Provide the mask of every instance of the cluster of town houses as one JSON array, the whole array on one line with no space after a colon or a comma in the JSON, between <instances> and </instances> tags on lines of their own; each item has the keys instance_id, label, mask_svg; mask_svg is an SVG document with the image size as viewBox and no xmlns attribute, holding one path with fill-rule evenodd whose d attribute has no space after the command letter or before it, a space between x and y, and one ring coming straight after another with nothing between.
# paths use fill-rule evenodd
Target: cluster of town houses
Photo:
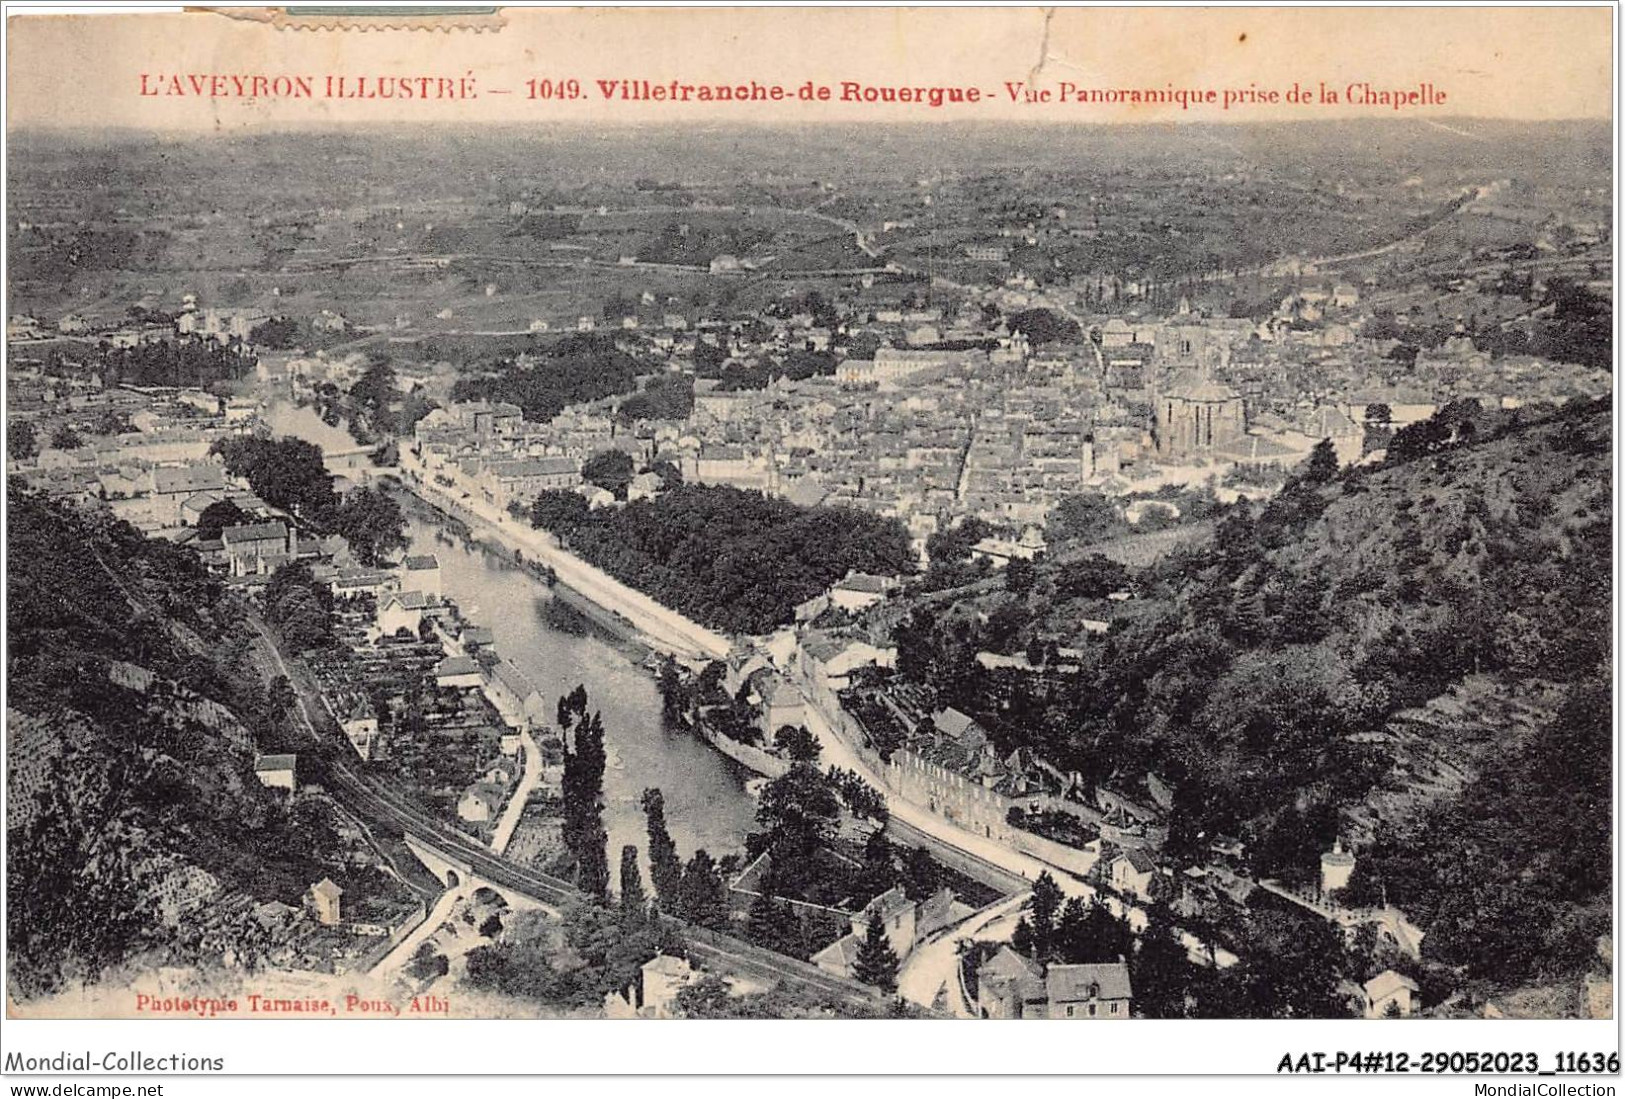
<instances>
[{"instance_id":1,"label":"cluster of town houses","mask_svg":"<svg viewBox=\"0 0 1625 1099\"><path fill-rule=\"evenodd\" d=\"M713 378L694 378L694 411L682 420L630 420L619 413L624 396L568 407L545 424L525 421L518 406L497 402L443 403L414 428L413 446L440 485L504 508L550 488L580 491L595 507L614 504L613 496L579 476L587 459L612 448L630 454L642 467L669 460L687 481L762 490L805 504L845 504L900 518L918 541L964 516L977 515L1012 531L1040 525L1061 498L1087 489L1120 496L1209 480L1227 470L1291 468L1321 439L1330 439L1345 462L1368 452L1367 417L1376 414L1387 429L1424 419L1446 400L1470 396L1496 406L1607 393L1607 374L1514 356L1490 360L1463 334L1421 354L1402 380L1389 353L1397 341L1360 338L1364 287L1303 277L1265 322L1202 314L1183 301L1170 315L1116 315L1085 323L1077 340L1037 344L998 321L991 328L978 305L884 307L821 329L806 312L733 321L662 315L622 338L654 371L689 373L700 345L743 365L823 346L837 357L834 374L730 390ZM58 494L105 499L148 530L181 525L219 488L197 471L195 492L157 483L160 468L201 463L216 438L252 427L256 402L185 391L102 390L95 377L60 376L26 359L29 340L59 334L32 318L13 318L10 336L21 359L10 371L9 416L48 424L111 410L131 413L136 430L68 450L46 445L23 471ZM266 317L258 311L200 307L194 297L164 323L62 318L73 336L105 342L202 339L242 346ZM354 384L365 358L262 352L257 378L308 392L317 381ZM396 384L443 396L437 371L401 363ZM644 473L627 490L631 499L660 492L662 479ZM1015 299L993 290L1004 307L1050 303L1049 297ZM874 351L848 355L849 342L861 336L881 343ZM309 323L342 328L343 318L327 310Z\"/></svg>"},{"instance_id":2,"label":"cluster of town houses","mask_svg":"<svg viewBox=\"0 0 1625 1099\"><path fill-rule=\"evenodd\" d=\"M1469 396L1500 407L1609 392L1607 375L1513 355L1491 361L1463 334L1421 354L1401 384L1389 355L1396 341L1361 338L1363 287L1311 279L1289 293L1266 322L1205 316L1183 303L1171 316L1118 315L1085 326L1079 341L1033 346L1021 331L985 327L979 309L885 308L835 328L818 327L810 314L702 324L671 313L637 326L635 349L683 373L704 341L738 364L803 348L840 355L834 374L740 391L696 378L694 412L682 421L625 421L618 397L568 408L547 423L527 422L515 404L448 401L416 424L411 445L438 484L504 508L551 488L580 492L597 508L618 501L580 476L587 458L617 448L644 466L669 460L687 481L775 492L801 504L846 504L901 518L918 541L963 516L979 515L1014 533L977 547L998 564L1043 550L1039 527L1058 501L1085 488L1120 496L1233 468L1286 469L1327 438L1346 462L1366 454L1368 418L1380 408L1383 428L1419 422L1446 400ZM888 666L896 654L858 638L809 628L829 608L856 613L889 595L892 579L851 575L799 609L794 645L754 687L767 738L813 704L863 744L888 746L873 762L892 792L978 834L1099 882L1119 897L1196 913L1265 888L1346 927L1370 922L1410 954L1421 936L1396 910L1352 911L1336 903L1339 851L1315 890L1249 880L1234 845L1215 844L1210 862L1172 874L1157 858L1171 804L1155 774L1088 786L1028 752L998 753L968 715L924 709L903 690L855 688L854 671L867 665ZM143 530L190 542L234 582L258 583L286 561L307 560L338 597L372 594L378 610L365 645L414 636L438 653L427 671L436 689L477 694L496 712L506 754L518 754L515 729L542 721L537 691L442 599L422 560L389 570L360 568L335 545L307 538L208 457L214 442L254 428L257 402L187 390L103 387L96 378L20 361L8 369L8 417L45 426L121 415L131 429L66 448L50 444L14 467L38 487L71 500L99 501ZM192 300L169 322L10 319L7 339L16 345L63 334L125 347L180 337L243 345L267 316L252 310L202 309ZM482 825L495 816L515 774L497 761L455 800L463 821ZM365 759L381 748L378 718L352 690L342 716L353 746ZM202 543L192 531L204 509L226 499L258 518ZM987 1013L1009 1015L1038 988L1006 959L988 986L1015 989ZM358 373L360 364L306 358L282 382ZM992 297L1008 306L1049 304L1045 296L1010 287ZM662 478L641 473L628 488L629 500L661 492ZM872 355L845 356L845 343L858 334L881 340ZM338 332L346 322L328 311L311 323ZM951 339L980 343L967 351L939 346ZM407 386L428 376L402 366ZM1046 989L1045 1003L1078 1006ZM1111 979L1081 985L1116 990Z\"/></svg>"}]
</instances>

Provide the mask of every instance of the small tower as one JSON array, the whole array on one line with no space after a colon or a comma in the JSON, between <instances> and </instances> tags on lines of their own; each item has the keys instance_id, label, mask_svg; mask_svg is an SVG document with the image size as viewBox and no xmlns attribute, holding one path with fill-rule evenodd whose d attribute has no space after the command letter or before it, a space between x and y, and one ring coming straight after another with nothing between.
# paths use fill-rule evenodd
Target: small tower
<instances>
[{"instance_id":1,"label":"small tower","mask_svg":"<svg viewBox=\"0 0 1625 1099\"><path fill-rule=\"evenodd\" d=\"M341 898L344 890L330 879L324 877L321 881L312 886L305 896L315 912L318 923L327 926L339 926L342 922Z\"/></svg>"},{"instance_id":2,"label":"small tower","mask_svg":"<svg viewBox=\"0 0 1625 1099\"><path fill-rule=\"evenodd\" d=\"M1321 889L1323 894L1331 894L1346 887L1351 877L1356 861L1355 855L1343 850L1340 838L1335 841L1333 850L1325 853L1321 857Z\"/></svg>"}]
</instances>

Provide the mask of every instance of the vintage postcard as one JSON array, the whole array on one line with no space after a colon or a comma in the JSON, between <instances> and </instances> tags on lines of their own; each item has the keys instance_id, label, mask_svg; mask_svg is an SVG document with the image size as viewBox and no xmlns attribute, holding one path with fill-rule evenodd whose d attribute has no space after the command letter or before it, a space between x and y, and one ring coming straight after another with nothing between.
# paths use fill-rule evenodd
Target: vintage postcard
<instances>
[{"instance_id":1,"label":"vintage postcard","mask_svg":"<svg viewBox=\"0 0 1625 1099\"><path fill-rule=\"evenodd\" d=\"M6 56L6 1009L9 1020L832 1019L1125 1021L1124 1049L1154 1050L1147 1020L1356 1020L1367 1072L1618 1072L1617 1045L1438 1044L1382 1020L1597 1020L1614 1036L1613 509L1613 8L538 8L455 6L10 15ZM220 1072L207 1055L45 1054L14 1072ZM1246 1071L1334 1071L1274 1039Z\"/></svg>"}]
</instances>

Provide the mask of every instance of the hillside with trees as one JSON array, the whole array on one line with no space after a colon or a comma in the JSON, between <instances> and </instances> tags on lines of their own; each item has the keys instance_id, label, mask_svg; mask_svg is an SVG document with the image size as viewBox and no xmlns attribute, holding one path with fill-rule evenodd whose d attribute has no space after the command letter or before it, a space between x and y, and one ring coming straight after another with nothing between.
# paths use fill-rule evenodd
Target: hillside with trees
<instances>
[{"instance_id":1,"label":"hillside with trees","mask_svg":"<svg viewBox=\"0 0 1625 1099\"><path fill-rule=\"evenodd\" d=\"M1319 854L1340 836L1361 854L1349 901L1399 904L1428 931L1423 956L1476 977L1539 981L1574 973L1610 926L1610 720L1611 426L1607 404L1575 402L1557 412L1485 410L1465 401L1399 433L1386 464L1340 470L1325 447L1266 504L1238 504L1218 519L1212 535L1148 568L1110 579L1137 592L1104 636L1083 645L1076 675L1036 677L985 672L970 658L1003 616L1020 629L1047 628L1049 611L1091 561L1047 561L980 626L918 607L898 631L899 671L981 719L1004 752L1026 746L1095 781L1156 771L1175 787L1168 854L1175 861L1200 862L1215 835L1240 836L1255 876L1312 882Z\"/></svg>"},{"instance_id":2,"label":"hillside with trees","mask_svg":"<svg viewBox=\"0 0 1625 1099\"><path fill-rule=\"evenodd\" d=\"M249 657L250 632L237 607L189 550L145 538L127 524L77 512L12 482L7 511L8 747L11 765L7 821L7 914L9 994L24 1000L95 982L139 955L143 965L216 965L229 953L250 971L261 962L268 937L253 916L253 904L274 900L297 907L305 890L325 876L352 887L360 874L339 834L346 826L326 799L287 799L262 786L253 773L257 750L287 750L294 699L286 681L264 683ZM179 874L195 887L209 875L219 887L206 911L179 916L165 892ZM46 767L47 780L33 787L19 784L30 762Z\"/></svg>"}]
</instances>

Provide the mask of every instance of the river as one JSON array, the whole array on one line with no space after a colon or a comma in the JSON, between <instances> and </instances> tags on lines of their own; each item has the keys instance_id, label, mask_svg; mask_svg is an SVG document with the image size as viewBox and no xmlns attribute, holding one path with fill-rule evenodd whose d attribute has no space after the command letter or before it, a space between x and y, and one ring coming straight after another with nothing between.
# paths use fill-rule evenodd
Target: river
<instances>
[{"instance_id":1,"label":"river","mask_svg":"<svg viewBox=\"0 0 1625 1099\"><path fill-rule=\"evenodd\" d=\"M466 549L460 540L438 536L442 528L410 507L407 511L411 554L435 554L441 566L442 589L470 621L493 629L498 650L530 677L550 703L579 683L586 686L591 706L601 712L606 735L605 824L609 835L612 879L624 844L635 844L647 861L647 836L640 802L643 789L658 786L664 794L669 829L684 857L702 846L715 857L740 850L754 819L754 802L742 789L747 774L695 737L666 727L654 679L636 665L631 645L613 636L556 596L545 584L478 544ZM278 435L296 435L325 447L354 446L346 431L324 424L313 410L278 401L262 415Z\"/></svg>"}]
</instances>

